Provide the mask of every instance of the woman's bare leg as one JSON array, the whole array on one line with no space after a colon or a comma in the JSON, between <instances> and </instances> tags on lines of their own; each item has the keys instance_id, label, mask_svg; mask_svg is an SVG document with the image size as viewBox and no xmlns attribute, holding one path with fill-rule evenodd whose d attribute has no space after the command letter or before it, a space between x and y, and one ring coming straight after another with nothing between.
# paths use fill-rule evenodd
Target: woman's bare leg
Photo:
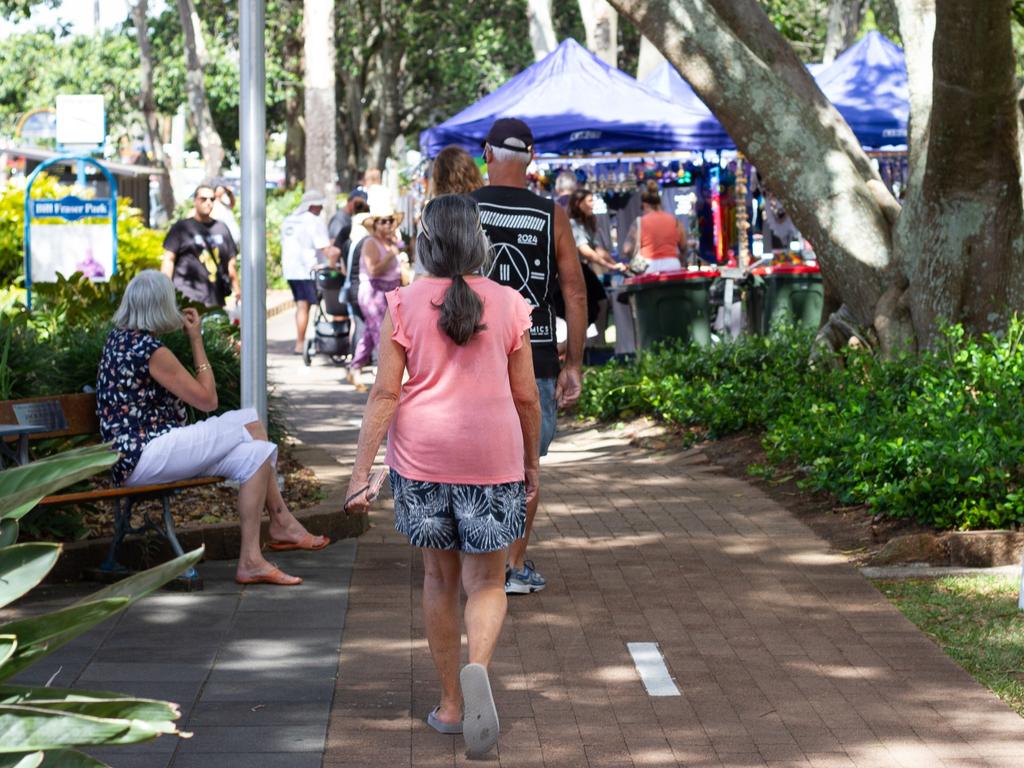
<instances>
[{"instance_id":1,"label":"woman's bare leg","mask_svg":"<svg viewBox=\"0 0 1024 768\"><path fill-rule=\"evenodd\" d=\"M265 506L270 518L268 535L272 541L285 542L300 542L309 532L294 516L289 509L281 493L277 483L277 475L273 468L267 477L265 495ZM255 440L269 441L267 434L261 423L257 421L244 425Z\"/></svg>"},{"instance_id":2,"label":"woman's bare leg","mask_svg":"<svg viewBox=\"0 0 1024 768\"><path fill-rule=\"evenodd\" d=\"M441 687L441 699L436 717L444 723L459 723L462 719L462 698L459 680L459 667L461 640L459 609L460 597L459 591L460 561L459 552L453 551L423 548L424 575L423 596L424 619L429 647L439 676ZM504 581L502 573L502 595Z\"/></svg>"},{"instance_id":3,"label":"woman's bare leg","mask_svg":"<svg viewBox=\"0 0 1024 768\"><path fill-rule=\"evenodd\" d=\"M238 499L241 539L241 545L236 577L240 579L247 579L270 571L275 567L263 557L260 546L260 527L262 514L266 500L267 477L274 475L272 462L268 458L248 480L241 484Z\"/></svg>"},{"instance_id":4,"label":"woman's bare leg","mask_svg":"<svg viewBox=\"0 0 1024 768\"><path fill-rule=\"evenodd\" d=\"M462 580L467 596L464 617L469 648L469 662L488 666L500 635L507 609L507 597L505 591L505 564L507 553L504 549L495 552L480 554L465 554L462 565Z\"/></svg>"}]
</instances>

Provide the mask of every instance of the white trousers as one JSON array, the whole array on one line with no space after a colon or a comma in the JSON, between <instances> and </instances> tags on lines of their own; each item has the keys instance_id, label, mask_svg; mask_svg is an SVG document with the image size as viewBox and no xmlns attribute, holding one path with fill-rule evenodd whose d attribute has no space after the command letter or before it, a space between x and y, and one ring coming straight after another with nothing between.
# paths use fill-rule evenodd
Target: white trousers
<instances>
[{"instance_id":1,"label":"white trousers","mask_svg":"<svg viewBox=\"0 0 1024 768\"><path fill-rule=\"evenodd\" d=\"M276 445L270 442L254 439L244 425L259 421L255 409L247 408L224 413L188 426L176 428L156 438L146 445L134 470L125 482L127 486L149 485L173 482L202 476L222 476L243 483L252 477L268 457L276 464Z\"/></svg>"}]
</instances>

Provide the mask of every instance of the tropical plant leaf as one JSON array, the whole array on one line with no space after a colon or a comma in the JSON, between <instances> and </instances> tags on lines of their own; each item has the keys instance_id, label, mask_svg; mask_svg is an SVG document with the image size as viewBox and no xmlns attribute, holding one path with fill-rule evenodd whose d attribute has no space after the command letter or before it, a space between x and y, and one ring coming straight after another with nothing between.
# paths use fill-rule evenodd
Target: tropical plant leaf
<instances>
[{"instance_id":1,"label":"tropical plant leaf","mask_svg":"<svg viewBox=\"0 0 1024 768\"><path fill-rule=\"evenodd\" d=\"M0 519L0 547L5 547L13 545L17 540L20 527L17 520L9 519Z\"/></svg>"},{"instance_id":2,"label":"tropical plant leaf","mask_svg":"<svg viewBox=\"0 0 1024 768\"><path fill-rule=\"evenodd\" d=\"M0 667L12 656L16 649L18 644L16 637L12 635L0 635Z\"/></svg>"},{"instance_id":3,"label":"tropical plant leaf","mask_svg":"<svg viewBox=\"0 0 1024 768\"><path fill-rule=\"evenodd\" d=\"M93 475L117 462L117 454L106 445L98 445L72 450L0 472L0 518L17 520L28 512L44 497L62 488Z\"/></svg>"},{"instance_id":4,"label":"tropical plant leaf","mask_svg":"<svg viewBox=\"0 0 1024 768\"><path fill-rule=\"evenodd\" d=\"M78 751L67 749L49 750L45 753L44 758L38 768L111 768L108 764Z\"/></svg>"},{"instance_id":5,"label":"tropical plant leaf","mask_svg":"<svg viewBox=\"0 0 1024 768\"><path fill-rule=\"evenodd\" d=\"M127 598L130 604L150 593L178 576L201 559L206 548L202 546L197 549L187 553L168 562L115 582L75 604L81 605L95 601L113 598ZM6 631L1 625L0 631Z\"/></svg>"},{"instance_id":6,"label":"tropical plant leaf","mask_svg":"<svg viewBox=\"0 0 1024 768\"><path fill-rule=\"evenodd\" d=\"M100 692L42 687L12 686L0 686L0 704L14 704L81 714L90 716L155 721L172 721L181 716L178 705L170 702L130 697L124 694L111 692Z\"/></svg>"},{"instance_id":7,"label":"tropical plant leaf","mask_svg":"<svg viewBox=\"0 0 1024 768\"><path fill-rule=\"evenodd\" d=\"M0 752L23 752L27 749L46 750L83 745L135 743L151 739L161 733L145 721L97 718L71 713L65 713L25 706L0 705Z\"/></svg>"},{"instance_id":8,"label":"tropical plant leaf","mask_svg":"<svg viewBox=\"0 0 1024 768\"><path fill-rule=\"evenodd\" d=\"M41 582L57 562L61 549L60 544L44 543L28 543L0 548L0 608L7 605L25 594Z\"/></svg>"},{"instance_id":9,"label":"tropical plant leaf","mask_svg":"<svg viewBox=\"0 0 1024 768\"><path fill-rule=\"evenodd\" d=\"M42 764L45 757L44 753L39 751L25 753L14 753L0 754L0 768L39 768Z\"/></svg>"},{"instance_id":10,"label":"tropical plant leaf","mask_svg":"<svg viewBox=\"0 0 1024 768\"><path fill-rule=\"evenodd\" d=\"M111 598L103 600L79 604L45 615L23 619L0 626L0 632L18 637L18 647L13 655L0 669L0 680L6 679L75 638L128 605L131 601L126 598Z\"/></svg>"}]
</instances>

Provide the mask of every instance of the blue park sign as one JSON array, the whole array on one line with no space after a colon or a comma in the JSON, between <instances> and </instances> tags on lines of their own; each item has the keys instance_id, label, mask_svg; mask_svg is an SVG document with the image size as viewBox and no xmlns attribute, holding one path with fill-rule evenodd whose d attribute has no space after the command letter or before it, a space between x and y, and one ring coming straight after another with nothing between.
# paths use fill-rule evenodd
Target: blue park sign
<instances>
[{"instance_id":1,"label":"blue park sign","mask_svg":"<svg viewBox=\"0 0 1024 768\"><path fill-rule=\"evenodd\" d=\"M111 203L110 199L87 200L72 196L68 196L55 200L40 199L32 200L32 218L61 218L69 221L73 221L89 217L111 218Z\"/></svg>"}]
</instances>

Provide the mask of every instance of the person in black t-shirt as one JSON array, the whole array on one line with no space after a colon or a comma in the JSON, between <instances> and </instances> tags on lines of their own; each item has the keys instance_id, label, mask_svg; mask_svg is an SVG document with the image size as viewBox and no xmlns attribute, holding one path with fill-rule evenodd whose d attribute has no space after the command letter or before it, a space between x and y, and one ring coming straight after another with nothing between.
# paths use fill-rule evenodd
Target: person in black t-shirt
<instances>
[{"instance_id":1,"label":"person in black t-shirt","mask_svg":"<svg viewBox=\"0 0 1024 768\"><path fill-rule=\"evenodd\" d=\"M192 218L182 219L172 225L163 243L164 250L161 271L171 279L177 291L189 299L213 307L224 307L227 296L234 292L237 302L240 298L236 259L238 252L237 246L225 224L212 218L214 188L201 184L194 193L194 213Z\"/></svg>"},{"instance_id":2,"label":"person in black t-shirt","mask_svg":"<svg viewBox=\"0 0 1024 768\"><path fill-rule=\"evenodd\" d=\"M526 123L514 118L500 118L492 125L485 141L484 156L488 171L488 184L470 194L479 204L481 225L493 245L494 257L488 276L495 281L516 289L532 307L531 347L542 412L540 455L544 456L556 430L557 407L571 407L581 394L581 365L587 323L586 290L568 215L552 200L539 197L527 189L526 170L533 157L533 135ZM525 555L538 503L538 494L528 495L526 533L509 547L506 593L527 594L542 590L547 582ZM565 303L568 337L564 366L559 363L552 298L557 284ZM539 488L539 478L528 478L528 487Z\"/></svg>"}]
</instances>

